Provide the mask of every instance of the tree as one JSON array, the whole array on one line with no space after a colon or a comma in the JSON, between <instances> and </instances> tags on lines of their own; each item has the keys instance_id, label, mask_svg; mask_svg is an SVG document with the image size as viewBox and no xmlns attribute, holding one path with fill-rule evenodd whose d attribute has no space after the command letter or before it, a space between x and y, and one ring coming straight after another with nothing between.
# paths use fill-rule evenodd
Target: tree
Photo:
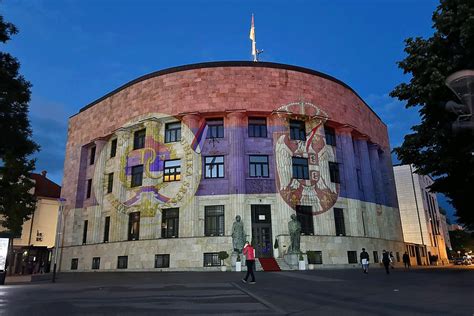
<instances>
[{"instance_id":1,"label":"tree","mask_svg":"<svg viewBox=\"0 0 474 316\"><path fill-rule=\"evenodd\" d=\"M35 211L36 199L31 190L35 185L29 176L35 167L35 160L30 158L32 154L39 150L39 146L31 139L32 133L28 116L31 84L19 74L20 65L17 59L7 53L0 51L0 162L0 224L9 231L11 237L20 236L23 223ZM10 37L18 32L17 28L11 23L5 22L2 15L0 15L0 43L6 43Z\"/></svg>"},{"instance_id":2,"label":"tree","mask_svg":"<svg viewBox=\"0 0 474 316\"><path fill-rule=\"evenodd\" d=\"M394 150L403 164L413 164L419 174L430 175L434 178L434 182L430 189L435 192L444 193L454 207L459 221L470 227L474 227L474 214L470 198L474 192L474 138L467 130L458 134L453 133L451 126L456 117L453 113L447 112L441 105L452 99L459 102L445 84L446 77L457 71L465 69L474 69L474 0L442 0L432 16L434 32L432 36L426 39L419 37L405 39L405 51L407 56L397 64L403 70L404 74L410 74L412 79L407 83L401 83L392 91L390 95L406 102L406 107L418 107L421 118L421 124L412 127L412 133L405 136L403 144Z\"/></svg>"}]
</instances>

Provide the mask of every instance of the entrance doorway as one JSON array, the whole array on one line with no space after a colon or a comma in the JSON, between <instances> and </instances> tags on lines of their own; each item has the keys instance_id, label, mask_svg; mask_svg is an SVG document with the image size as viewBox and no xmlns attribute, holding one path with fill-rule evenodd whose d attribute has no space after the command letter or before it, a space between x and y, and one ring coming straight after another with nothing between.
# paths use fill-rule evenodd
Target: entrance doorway
<instances>
[{"instance_id":1,"label":"entrance doorway","mask_svg":"<svg viewBox=\"0 0 474 316\"><path fill-rule=\"evenodd\" d=\"M252 221L252 244L255 249L255 253L257 258L269 258L273 257L273 251L271 221L271 209L270 205L251 205Z\"/></svg>"}]
</instances>

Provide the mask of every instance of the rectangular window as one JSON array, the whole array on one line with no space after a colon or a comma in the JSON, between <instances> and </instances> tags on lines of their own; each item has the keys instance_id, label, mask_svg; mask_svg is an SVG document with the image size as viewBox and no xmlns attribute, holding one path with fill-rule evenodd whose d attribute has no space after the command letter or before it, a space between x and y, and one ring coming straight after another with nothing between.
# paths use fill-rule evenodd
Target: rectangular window
<instances>
[{"instance_id":1,"label":"rectangular window","mask_svg":"<svg viewBox=\"0 0 474 316\"><path fill-rule=\"evenodd\" d=\"M206 120L206 121L208 128L207 134L207 138L223 138L224 136L224 122L222 118L217 118L219 119L210 119Z\"/></svg>"},{"instance_id":2,"label":"rectangular window","mask_svg":"<svg viewBox=\"0 0 474 316\"><path fill-rule=\"evenodd\" d=\"M170 255L168 254L159 254L155 255L155 268L169 268Z\"/></svg>"},{"instance_id":3,"label":"rectangular window","mask_svg":"<svg viewBox=\"0 0 474 316\"><path fill-rule=\"evenodd\" d=\"M88 179L87 182L87 186L86 197L87 199L91 197L92 181L92 179Z\"/></svg>"},{"instance_id":4,"label":"rectangular window","mask_svg":"<svg viewBox=\"0 0 474 316\"><path fill-rule=\"evenodd\" d=\"M181 122L176 122L172 123L169 123L165 125L165 143L175 142L179 142L181 139Z\"/></svg>"},{"instance_id":5,"label":"rectangular window","mask_svg":"<svg viewBox=\"0 0 474 316\"><path fill-rule=\"evenodd\" d=\"M221 266L221 260L219 260L218 253L204 253L204 267L217 266Z\"/></svg>"},{"instance_id":6,"label":"rectangular window","mask_svg":"<svg viewBox=\"0 0 474 316\"><path fill-rule=\"evenodd\" d=\"M177 208L173 208L171 209L164 209L162 213L162 238L177 238L178 236L179 222L179 209Z\"/></svg>"},{"instance_id":7,"label":"rectangular window","mask_svg":"<svg viewBox=\"0 0 474 316\"><path fill-rule=\"evenodd\" d=\"M321 264L323 263L322 258L322 251L310 251L314 253L314 259L313 257L308 255L308 264Z\"/></svg>"},{"instance_id":8,"label":"rectangular window","mask_svg":"<svg viewBox=\"0 0 474 316\"><path fill-rule=\"evenodd\" d=\"M224 176L224 156L207 156L209 157L205 157L205 178L223 178Z\"/></svg>"},{"instance_id":9,"label":"rectangular window","mask_svg":"<svg viewBox=\"0 0 474 316\"><path fill-rule=\"evenodd\" d=\"M216 205L214 206L205 206L205 236L224 236L224 205Z\"/></svg>"},{"instance_id":10,"label":"rectangular window","mask_svg":"<svg viewBox=\"0 0 474 316\"><path fill-rule=\"evenodd\" d=\"M334 208L334 215L336 232L336 236L345 236L346 234L345 229L345 225L344 218L343 209L339 208Z\"/></svg>"},{"instance_id":11,"label":"rectangular window","mask_svg":"<svg viewBox=\"0 0 474 316\"><path fill-rule=\"evenodd\" d=\"M292 157L293 178L298 179L309 179L308 159L306 158L296 157Z\"/></svg>"},{"instance_id":12,"label":"rectangular window","mask_svg":"<svg viewBox=\"0 0 474 316\"><path fill-rule=\"evenodd\" d=\"M108 217L105 217L104 230L104 242L108 242L109 240L110 221L110 216L106 216Z\"/></svg>"},{"instance_id":13,"label":"rectangular window","mask_svg":"<svg viewBox=\"0 0 474 316\"><path fill-rule=\"evenodd\" d=\"M86 220L84 221L83 232L83 238L82 243L85 244L87 243L87 238L88 224L88 220Z\"/></svg>"},{"instance_id":14,"label":"rectangular window","mask_svg":"<svg viewBox=\"0 0 474 316\"><path fill-rule=\"evenodd\" d=\"M309 206L296 205L296 211L297 219L301 224L301 233L307 235L314 235L314 228L313 223L312 208L313 207Z\"/></svg>"},{"instance_id":15,"label":"rectangular window","mask_svg":"<svg viewBox=\"0 0 474 316\"><path fill-rule=\"evenodd\" d=\"M95 161L96 147L97 146L93 146L90 150L90 165L93 165Z\"/></svg>"},{"instance_id":16,"label":"rectangular window","mask_svg":"<svg viewBox=\"0 0 474 316\"><path fill-rule=\"evenodd\" d=\"M164 176L163 181L166 182L179 181L180 179L180 175L181 169L180 165L181 161L180 159L175 159L177 160L168 160L164 162Z\"/></svg>"},{"instance_id":17,"label":"rectangular window","mask_svg":"<svg viewBox=\"0 0 474 316\"><path fill-rule=\"evenodd\" d=\"M357 256L357 251L347 251L348 259L348 263L351 264L355 264L353 263L357 264L358 263Z\"/></svg>"},{"instance_id":18,"label":"rectangular window","mask_svg":"<svg viewBox=\"0 0 474 316\"><path fill-rule=\"evenodd\" d=\"M340 180L339 167L338 163L332 162L328 162L329 166L330 176L331 182L336 183L340 183Z\"/></svg>"},{"instance_id":19,"label":"rectangular window","mask_svg":"<svg viewBox=\"0 0 474 316\"><path fill-rule=\"evenodd\" d=\"M290 139L295 140L299 140L304 141L306 140L305 123L304 121L296 120L290 120Z\"/></svg>"},{"instance_id":20,"label":"rectangular window","mask_svg":"<svg viewBox=\"0 0 474 316\"><path fill-rule=\"evenodd\" d=\"M113 173L109 173L108 176L107 189L107 193L111 193L113 189L113 175L114 175Z\"/></svg>"},{"instance_id":21,"label":"rectangular window","mask_svg":"<svg viewBox=\"0 0 474 316\"><path fill-rule=\"evenodd\" d=\"M128 265L128 256L118 256L117 265L117 269L127 269Z\"/></svg>"},{"instance_id":22,"label":"rectangular window","mask_svg":"<svg viewBox=\"0 0 474 316\"><path fill-rule=\"evenodd\" d=\"M133 166L131 170L131 187L135 187L140 186L142 185L143 175L143 165L136 165L138 166Z\"/></svg>"},{"instance_id":23,"label":"rectangular window","mask_svg":"<svg viewBox=\"0 0 474 316\"><path fill-rule=\"evenodd\" d=\"M98 270L96 269L100 269L100 257L93 257L92 261L92 265L91 269Z\"/></svg>"},{"instance_id":24,"label":"rectangular window","mask_svg":"<svg viewBox=\"0 0 474 316\"><path fill-rule=\"evenodd\" d=\"M111 143L110 153L110 157L112 158L116 156L117 144L117 139L113 139Z\"/></svg>"},{"instance_id":25,"label":"rectangular window","mask_svg":"<svg viewBox=\"0 0 474 316\"><path fill-rule=\"evenodd\" d=\"M333 128L326 126L324 127L325 133L325 137L326 143L327 145L336 146L336 136L335 131Z\"/></svg>"},{"instance_id":26,"label":"rectangular window","mask_svg":"<svg viewBox=\"0 0 474 316\"><path fill-rule=\"evenodd\" d=\"M253 137L266 138L267 136L267 129L266 118L249 117L248 120L248 131L249 137Z\"/></svg>"},{"instance_id":27,"label":"rectangular window","mask_svg":"<svg viewBox=\"0 0 474 316\"><path fill-rule=\"evenodd\" d=\"M249 157L250 169L249 171L250 177L265 177L265 178L269 177L269 169L268 156L260 155L252 155L250 156Z\"/></svg>"},{"instance_id":28,"label":"rectangular window","mask_svg":"<svg viewBox=\"0 0 474 316\"><path fill-rule=\"evenodd\" d=\"M145 141L146 129L141 129L143 130L136 131L134 134L133 150L144 148L145 144Z\"/></svg>"},{"instance_id":29,"label":"rectangular window","mask_svg":"<svg viewBox=\"0 0 474 316\"><path fill-rule=\"evenodd\" d=\"M379 263L378 252L379 251L373 251L373 257L374 263Z\"/></svg>"},{"instance_id":30,"label":"rectangular window","mask_svg":"<svg viewBox=\"0 0 474 316\"><path fill-rule=\"evenodd\" d=\"M129 213L129 217L128 234L128 240L138 240L139 238L140 218L140 212L131 212L133 213Z\"/></svg>"},{"instance_id":31,"label":"rectangular window","mask_svg":"<svg viewBox=\"0 0 474 316\"><path fill-rule=\"evenodd\" d=\"M73 270L77 270L78 268L78 258L73 258L71 261L71 268L69 269Z\"/></svg>"}]
</instances>

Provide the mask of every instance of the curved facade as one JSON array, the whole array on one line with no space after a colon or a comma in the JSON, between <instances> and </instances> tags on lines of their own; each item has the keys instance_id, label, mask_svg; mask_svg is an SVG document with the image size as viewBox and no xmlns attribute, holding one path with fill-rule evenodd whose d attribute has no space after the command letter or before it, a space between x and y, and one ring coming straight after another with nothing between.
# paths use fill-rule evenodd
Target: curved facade
<instances>
[{"instance_id":1,"label":"curved facade","mask_svg":"<svg viewBox=\"0 0 474 316\"><path fill-rule=\"evenodd\" d=\"M272 63L234 62L217 62L171 68L136 79L92 103L70 118L62 196L66 199L61 271L113 270L204 269L219 263L215 256L218 251L232 252L232 225L237 214L241 216L247 238L256 245L257 257L284 256L289 245L288 223L291 214L296 214L302 225L301 251L316 250L323 264L349 264L364 246L374 256L384 249L402 253L404 249L386 126L351 88L334 78L305 68ZM278 239L278 252L273 246Z\"/></svg>"}]
</instances>

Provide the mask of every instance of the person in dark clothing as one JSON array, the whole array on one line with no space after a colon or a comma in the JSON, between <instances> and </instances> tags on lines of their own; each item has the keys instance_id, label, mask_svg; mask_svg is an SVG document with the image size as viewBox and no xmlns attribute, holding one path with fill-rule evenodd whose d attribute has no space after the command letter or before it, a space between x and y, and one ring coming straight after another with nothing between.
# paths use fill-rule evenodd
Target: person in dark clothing
<instances>
[{"instance_id":1,"label":"person in dark clothing","mask_svg":"<svg viewBox=\"0 0 474 316\"><path fill-rule=\"evenodd\" d=\"M365 250L365 248L362 248L362 252L360 254L360 262L362 266L363 270L363 273L368 274L369 259L369 255Z\"/></svg>"},{"instance_id":2,"label":"person in dark clothing","mask_svg":"<svg viewBox=\"0 0 474 316\"><path fill-rule=\"evenodd\" d=\"M407 252L406 251L403 255L403 261L405 268L410 268L410 260L409 256Z\"/></svg>"},{"instance_id":3,"label":"person in dark clothing","mask_svg":"<svg viewBox=\"0 0 474 316\"><path fill-rule=\"evenodd\" d=\"M386 271L386 274L389 274L390 259L389 254L386 250L383 250L382 257L382 261Z\"/></svg>"}]
</instances>

